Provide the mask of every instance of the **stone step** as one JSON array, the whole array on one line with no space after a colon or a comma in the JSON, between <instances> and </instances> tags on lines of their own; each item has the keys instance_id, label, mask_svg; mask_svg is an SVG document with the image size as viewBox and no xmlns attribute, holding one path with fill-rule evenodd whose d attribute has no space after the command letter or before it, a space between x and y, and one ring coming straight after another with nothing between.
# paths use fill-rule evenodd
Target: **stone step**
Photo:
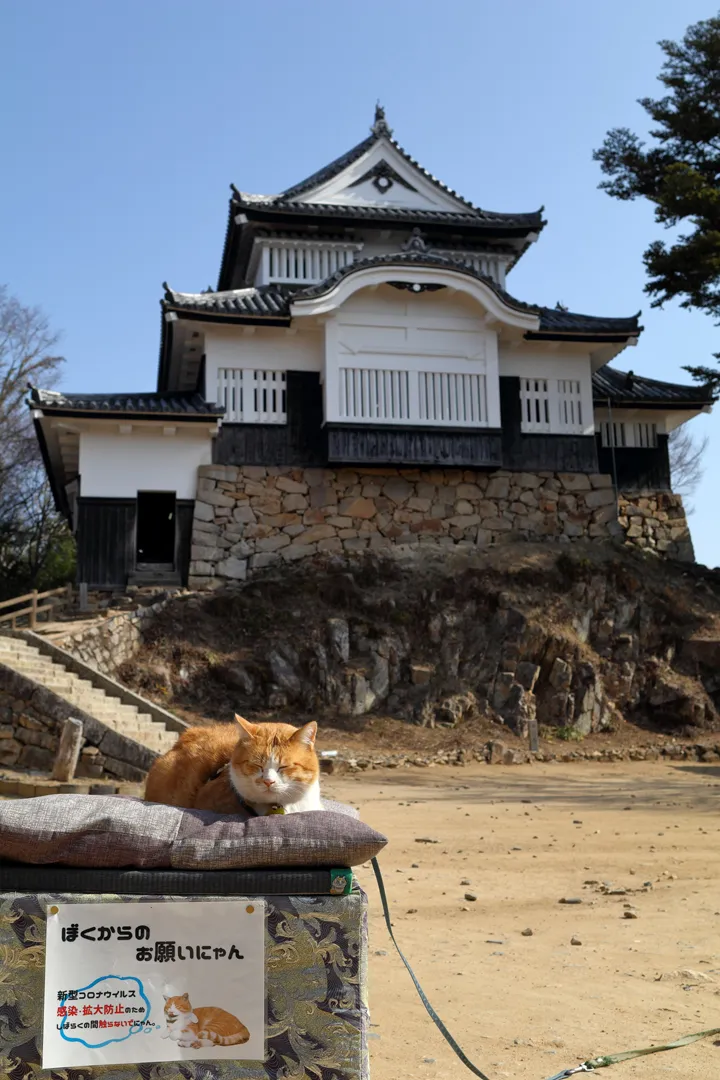
<instances>
[{"instance_id":1,"label":"stone step","mask_svg":"<svg viewBox=\"0 0 720 1080\"><path fill-rule=\"evenodd\" d=\"M39 647L38 647L17 639L0 636L0 653L17 653L41 655Z\"/></svg>"},{"instance_id":2,"label":"stone step","mask_svg":"<svg viewBox=\"0 0 720 1080\"><path fill-rule=\"evenodd\" d=\"M170 749L176 742L179 734L168 730L164 723L154 720L151 714L141 712L136 705L128 705L94 684L91 678L84 678L65 668L63 664L42 653L40 649L22 640L0 636L0 662L45 687L79 709L96 718L112 730L129 737L161 754Z\"/></svg>"}]
</instances>

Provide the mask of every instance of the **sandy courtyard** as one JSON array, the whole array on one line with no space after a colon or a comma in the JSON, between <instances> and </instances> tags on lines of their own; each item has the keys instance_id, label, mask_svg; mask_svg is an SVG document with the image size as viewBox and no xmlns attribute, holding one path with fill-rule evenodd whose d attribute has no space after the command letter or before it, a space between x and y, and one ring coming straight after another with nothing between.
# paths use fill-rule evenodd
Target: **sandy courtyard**
<instances>
[{"instance_id":1,"label":"sandy courtyard","mask_svg":"<svg viewBox=\"0 0 720 1080\"><path fill-rule=\"evenodd\" d=\"M325 793L359 806L364 819L390 837L381 861L398 939L433 1005L472 1060L491 1077L542 1080L593 1055L649 1045L720 1024L720 767L638 763L612 766L589 764L391 770L325 780ZM454 1080L470 1076L430 1022L385 929L371 869L361 868L358 875L371 900L370 941L371 1068L373 1080ZM710 1040L669 1053L618 1065L596 1074L614 1080L671 1076L681 1080L710 1080L720 1075L720 1044Z\"/></svg>"}]
</instances>

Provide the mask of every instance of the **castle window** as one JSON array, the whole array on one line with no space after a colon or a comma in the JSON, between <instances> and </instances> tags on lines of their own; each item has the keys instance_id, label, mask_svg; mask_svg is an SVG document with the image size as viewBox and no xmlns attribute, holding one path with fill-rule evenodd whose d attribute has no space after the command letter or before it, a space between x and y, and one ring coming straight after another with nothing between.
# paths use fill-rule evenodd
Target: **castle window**
<instances>
[{"instance_id":1,"label":"castle window","mask_svg":"<svg viewBox=\"0 0 720 1080\"><path fill-rule=\"evenodd\" d=\"M287 422L286 372L246 369L218 368L217 400L225 409L224 421L230 423L283 424Z\"/></svg>"},{"instance_id":2,"label":"castle window","mask_svg":"<svg viewBox=\"0 0 720 1080\"><path fill-rule=\"evenodd\" d=\"M579 379L520 378L521 413L521 430L527 433L586 434L583 405L583 385Z\"/></svg>"},{"instance_id":3,"label":"castle window","mask_svg":"<svg viewBox=\"0 0 720 1080\"><path fill-rule=\"evenodd\" d=\"M476 427L489 425L485 374L351 367L338 367L338 410L331 418L340 422L418 424L431 426Z\"/></svg>"},{"instance_id":4,"label":"castle window","mask_svg":"<svg viewBox=\"0 0 720 1080\"><path fill-rule=\"evenodd\" d=\"M308 284L323 281L339 270L353 263L363 244L353 242L331 242L304 240L272 239L260 241L260 256L256 284Z\"/></svg>"},{"instance_id":5,"label":"castle window","mask_svg":"<svg viewBox=\"0 0 720 1080\"><path fill-rule=\"evenodd\" d=\"M550 432L551 428L550 417L550 408L547 379L531 379L521 378L522 430L528 432Z\"/></svg>"},{"instance_id":6,"label":"castle window","mask_svg":"<svg viewBox=\"0 0 720 1080\"><path fill-rule=\"evenodd\" d=\"M658 444L657 423L645 422L614 421L601 423L601 442L603 447L628 448L656 448Z\"/></svg>"}]
</instances>

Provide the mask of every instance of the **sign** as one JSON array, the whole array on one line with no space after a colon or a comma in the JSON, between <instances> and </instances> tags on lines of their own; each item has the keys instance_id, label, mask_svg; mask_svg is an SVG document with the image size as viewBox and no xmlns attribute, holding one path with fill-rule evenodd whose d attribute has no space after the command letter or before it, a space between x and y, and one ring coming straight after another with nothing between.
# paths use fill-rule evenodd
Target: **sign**
<instances>
[{"instance_id":1,"label":"sign","mask_svg":"<svg viewBox=\"0 0 720 1080\"><path fill-rule=\"evenodd\" d=\"M42 1069L167 1061L223 1059L260 1062L265 1058L265 989L264 956L265 904L261 901L190 902L81 904L48 904Z\"/></svg>"}]
</instances>

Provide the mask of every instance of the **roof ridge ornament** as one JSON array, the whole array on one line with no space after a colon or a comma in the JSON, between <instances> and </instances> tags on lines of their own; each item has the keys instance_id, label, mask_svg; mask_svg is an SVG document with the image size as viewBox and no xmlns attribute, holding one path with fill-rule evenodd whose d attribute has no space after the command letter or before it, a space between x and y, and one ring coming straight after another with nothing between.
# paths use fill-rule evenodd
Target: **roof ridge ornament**
<instances>
[{"instance_id":1,"label":"roof ridge ornament","mask_svg":"<svg viewBox=\"0 0 720 1080\"><path fill-rule=\"evenodd\" d=\"M420 228L414 227L410 238L402 246L402 251L409 252L428 253L429 249L424 239Z\"/></svg>"},{"instance_id":2,"label":"roof ridge ornament","mask_svg":"<svg viewBox=\"0 0 720 1080\"><path fill-rule=\"evenodd\" d=\"M379 138L384 137L391 139L393 133L386 120L385 111L378 100L375 109L374 122L370 130L372 134Z\"/></svg>"}]
</instances>

